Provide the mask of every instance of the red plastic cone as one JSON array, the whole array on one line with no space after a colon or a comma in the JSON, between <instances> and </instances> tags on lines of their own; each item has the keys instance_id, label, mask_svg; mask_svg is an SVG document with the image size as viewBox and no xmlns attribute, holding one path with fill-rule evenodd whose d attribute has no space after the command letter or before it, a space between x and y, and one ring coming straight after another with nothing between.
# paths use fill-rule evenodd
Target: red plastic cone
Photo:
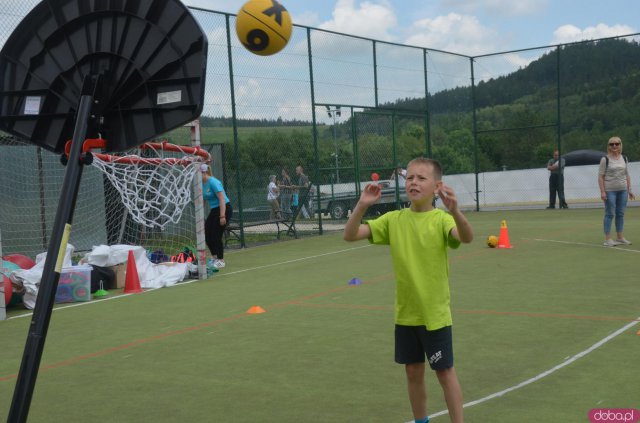
<instances>
[{"instance_id":1,"label":"red plastic cone","mask_svg":"<svg viewBox=\"0 0 640 423\"><path fill-rule=\"evenodd\" d=\"M139 276L137 270L135 259L132 250L129 250L128 257L126 272L124 293L138 293L143 292L140 286Z\"/></svg>"},{"instance_id":2,"label":"red plastic cone","mask_svg":"<svg viewBox=\"0 0 640 423\"><path fill-rule=\"evenodd\" d=\"M251 306L247 311L248 314L258 314L267 312L261 307L259 306Z\"/></svg>"},{"instance_id":3,"label":"red plastic cone","mask_svg":"<svg viewBox=\"0 0 640 423\"><path fill-rule=\"evenodd\" d=\"M512 248L511 244L510 244L507 225L506 220L502 220L501 223L500 235L499 236L498 244L497 248L508 248L508 249Z\"/></svg>"}]
</instances>

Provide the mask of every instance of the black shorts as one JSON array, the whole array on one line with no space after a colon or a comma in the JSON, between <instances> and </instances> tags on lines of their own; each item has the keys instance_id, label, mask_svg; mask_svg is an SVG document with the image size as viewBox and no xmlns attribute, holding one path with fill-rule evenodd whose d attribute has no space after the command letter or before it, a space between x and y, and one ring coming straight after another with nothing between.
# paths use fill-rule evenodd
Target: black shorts
<instances>
[{"instance_id":1,"label":"black shorts","mask_svg":"<svg viewBox=\"0 0 640 423\"><path fill-rule=\"evenodd\" d=\"M400 364L424 363L426 357L432 370L441 370L453 367L452 326L447 326L443 328L431 331L427 330L425 326L409 326L395 325L395 361Z\"/></svg>"}]
</instances>

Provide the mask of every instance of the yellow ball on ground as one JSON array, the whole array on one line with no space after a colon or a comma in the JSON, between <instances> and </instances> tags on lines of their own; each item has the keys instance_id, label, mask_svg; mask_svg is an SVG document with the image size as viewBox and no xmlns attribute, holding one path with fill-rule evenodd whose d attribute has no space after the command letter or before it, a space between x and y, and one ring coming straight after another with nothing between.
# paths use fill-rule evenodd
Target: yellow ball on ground
<instances>
[{"instance_id":1,"label":"yellow ball on ground","mask_svg":"<svg viewBox=\"0 0 640 423\"><path fill-rule=\"evenodd\" d=\"M487 245L491 248L496 248L498 244L498 240L499 241L497 237L493 235L490 235L487 239Z\"/></svg>"},{"instance_id":2,"label":"yellow ball on ground","mask_svg":"<svg viewBox=\"0 0 640 423\"><path fill-rule=\"evenodd\" d=\"M243 5L237 15L236 24L236 33L239 40L247 50L255 54L265 56L274 54L280 51L285 47L289 40L292 32L292 23L291 18L287 10L277 0L250 0Z\"/></svg>"}]
</instances>

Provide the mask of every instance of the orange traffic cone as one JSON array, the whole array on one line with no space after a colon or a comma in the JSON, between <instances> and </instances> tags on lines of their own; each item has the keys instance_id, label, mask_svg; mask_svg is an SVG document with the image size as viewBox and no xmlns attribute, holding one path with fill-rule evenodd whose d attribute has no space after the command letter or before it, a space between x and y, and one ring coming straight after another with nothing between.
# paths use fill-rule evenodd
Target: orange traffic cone
<instances>
[{"instance_id":1,"label":"orange traffic cone","mask_svg":"<svg viewBox=\"0 0 640 423\"><path fill-rule=\"evenodd\" d=\"M128 257L126 272L124 293L138 293L143 292L140 285L139 277L135 260L132 250L129 250Z\"/></svg>"},{"instance_id":2,"label":"orange traffic cone","mask_svg":"<svg viewBox=\"0 0 640 423\"><path fill-rule=\"evenodd\" d=\"M248 314L258 314L267 312L261 307L259 306L251 306L247 311Z\"/></svg>"},{"instance_id":3,"label":"orange traffic cone","mask_svg":"<svg viewBox=\"0 0 640 423\"><path fill-rule=\"evenodd\" d=\"M499 236L498 244L497 248L508 248L508 249L512 248L511 244L510 244L507 225L506 220L502 220L501 223L500 235Z\"/></svg>"}]
</instances>

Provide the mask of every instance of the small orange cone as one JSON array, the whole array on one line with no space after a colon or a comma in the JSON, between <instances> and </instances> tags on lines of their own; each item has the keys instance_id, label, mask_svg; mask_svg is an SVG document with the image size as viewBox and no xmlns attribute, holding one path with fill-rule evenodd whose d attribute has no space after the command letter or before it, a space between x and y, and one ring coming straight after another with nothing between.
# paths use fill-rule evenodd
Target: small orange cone
<instances>
[{"instance_id":1,"label":"small orange cone","mask_svg":"<svg viewBox=\"0 0 640 423\"><path fill-rule=\"evenodd\" d=\"M258 314L267 312L261 307L259 306L251 306L247 311L248 314Z\"/></svg>"},{"instance_id":2,"label":"small orange cone","mask_svg":"<svg viewBox=\"0 0 640 423\"><path fill-rule=\"evenodd\" d=\"M501 223L500 235L499 236L498 244L497 248L506 248L508 249L512 248L511 244L510 244L507 225L506 220L502 220Z\"/></svg>"},{"instance_id":3,"label":"small orange cone","mask_svg":"<svg viewBox=\"0 0 640 423\"><path fill-rule=\"evenodd\" d=\"M138 293L143 292L140 285L139 277L135 260L132 250L129 250L128 257L126 272L124 293Z\"/></svg>"}]
</instances>

